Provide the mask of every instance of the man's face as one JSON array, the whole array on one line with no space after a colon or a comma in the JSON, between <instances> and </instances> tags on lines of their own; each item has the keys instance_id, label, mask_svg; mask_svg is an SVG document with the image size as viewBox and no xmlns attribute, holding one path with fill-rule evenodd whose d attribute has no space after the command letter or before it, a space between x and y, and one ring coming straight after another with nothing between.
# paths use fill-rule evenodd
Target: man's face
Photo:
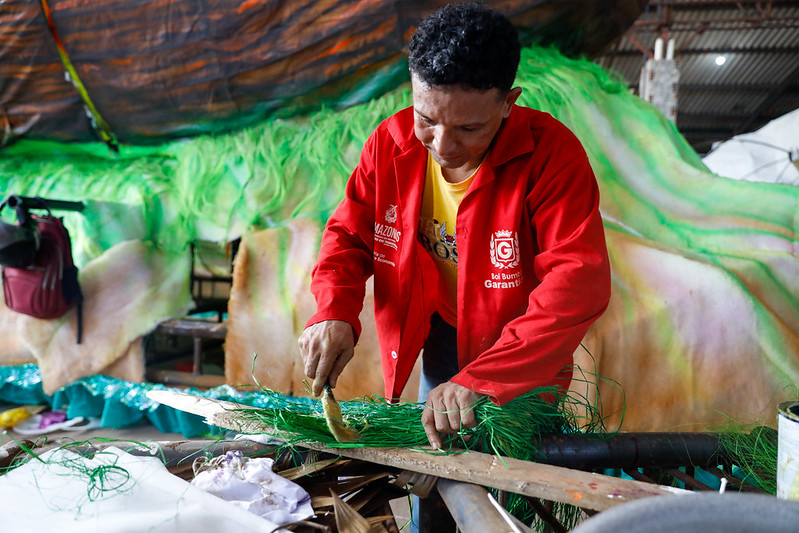
<instances>
[{"instance_id":1,"label":"man's face","mask_svg":"<svg viewBox=\"0 0 799 533\"><path fill-rule=\"evenodd\" d=\"M499 89L482 91L452 86L441 87L429 86L412 73L412 80L415 134L441 167L449 181L461 181L469 176L480 164L503 121L510 113L513 104L522 90L516 87L504 96Z\"/></svg>"}]
</instances>

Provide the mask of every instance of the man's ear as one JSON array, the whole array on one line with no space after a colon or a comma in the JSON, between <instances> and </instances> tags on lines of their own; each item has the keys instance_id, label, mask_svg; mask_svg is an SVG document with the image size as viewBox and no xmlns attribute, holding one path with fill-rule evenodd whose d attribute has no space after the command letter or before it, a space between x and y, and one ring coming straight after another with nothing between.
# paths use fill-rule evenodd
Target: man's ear
<instances>
[{"instance_id":1,"label":"man's ear","mask_svg":"<svg viewBox=\"0 0 799 533\"><path fill-rule=\"evenodd\" d=\"M512 107L522 93L522 87L513 87L507 94L505 98L503 109L503 118L507 118L509 115Z\"/></svg>"}]
</instances>

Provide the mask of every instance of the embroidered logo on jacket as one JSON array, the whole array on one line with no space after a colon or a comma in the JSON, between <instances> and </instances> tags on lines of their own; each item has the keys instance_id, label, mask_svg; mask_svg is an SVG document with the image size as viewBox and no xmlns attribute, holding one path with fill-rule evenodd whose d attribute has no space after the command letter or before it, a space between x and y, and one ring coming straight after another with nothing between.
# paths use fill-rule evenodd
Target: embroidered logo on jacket
<instances>
[{"instance_id":1,"label":"embroidered logo on jacket","mask_svg":"<svg viewBox=\"0 0 799 533\"><path fill-rule=\"evenodd\" d=\"M375 222L374 231L374 239L376 243L379 243L392 248L396 250L402 233L394 227Z\"/></svg>"},{"instance_id":2,"label":"embroidered logo on jacket","mask_svg":"<svg viewBox=\"0 0 799 533\"><path fill-rule=\"evenodd\" d=\"M394 223L397 219L397 205L391 204L389 208L385 211L385 221L389 223Z\"/></svg>"},{"instance_id":3,"label":"embroidered logo on jacket","mask_svg":"<svg viewBox=\"0 0 799 533\"><path fill-rule=\"evenodd\" d=\"M496 232L491 236L490 247L490 258L493 265L498 268L503 269L516 268L519 264L519 248L518 233L514 231L502 230Z\"/></svg>"}]
</instances>

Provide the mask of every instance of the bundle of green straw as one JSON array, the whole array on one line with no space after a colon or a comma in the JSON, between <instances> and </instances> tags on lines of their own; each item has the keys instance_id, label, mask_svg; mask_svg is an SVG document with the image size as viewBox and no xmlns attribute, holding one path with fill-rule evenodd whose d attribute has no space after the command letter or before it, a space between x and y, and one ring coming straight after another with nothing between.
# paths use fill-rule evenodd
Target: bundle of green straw
<instances>
[{"instance_id":1,"label":"bundle of green straw","mask_svg":"<svg viewBox=\"0 0 799 533\"><path fill-rule=\"evenodd\" d=\"M320 400L288 396L266 389L262 389L268 398L267 407L249 407L235 410L240 419L254 422L257 426L270 429L268 433L290 445L311 442L320 443L332 448L373 447L398 447L421 449L429 443L421 421L424 403L400 402L394 403L375 395L361 397L340 403L343 421L361 436L354 442L338 442L328 429ZM443 448L437 451L425 450L431 453L458 453L464 450L474 450L528 460L534 459L537 455L535 443L540 435L550 433L574 433L586 430L586 422L591 431L603 430L599 409L583 398L563 394L563 390L556 386L537 388L501 406L497 406L486 396L472 405L478 422L475 428L464 428L445 439Z\"/></svg>"}]
</instances>

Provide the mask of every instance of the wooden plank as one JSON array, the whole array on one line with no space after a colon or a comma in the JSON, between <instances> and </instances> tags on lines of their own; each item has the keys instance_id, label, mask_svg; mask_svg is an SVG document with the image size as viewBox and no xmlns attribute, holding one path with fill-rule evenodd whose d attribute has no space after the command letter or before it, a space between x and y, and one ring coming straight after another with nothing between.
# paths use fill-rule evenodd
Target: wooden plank
<instances>
[{"instance_id":1,"label":"wooden plank","mask_svg":"<svg viewBox=\"0 0 799 533\"><path fill-rule=\"evenodd\" d=\"M560 502L599 511L641 498L671 494L690 494L690 491L560 467L486 454L472 451L457 455L437 455L400 448L332 448L311 443L302 445L310 448L348 457L464 482L495 488L529 496Z\"/></svg>"},{"instance_id":2,"label":"wooden plank","mask_svg":"<svg viewBox=\"0 0 799 533\"><path fill-rule=\"evenodd\" d=\"M164 384L170 386L181 386L195 387L201 389L208 389L224 385L226 382L225 376L220 375L206 374L195 375L189 372L185 372L172 370L156 369L148 368L145 373L146 381Z\"/></svg>"},{"instance_id":3,"label":"wooden plank","mask_svg":"<svg viewBox=\"0 0 799 533\"><path fill-rule=\"evenodd\" d=\"M466 482L534 497L575 505L583 508L601 511L626 502L648 497L675 494L694 494L691 491L561 467L537 463L471 451L453 455L439 455L401 448L335 448L315 443L302 443L301 446L324 452L458 481ZM171 391L150 391L147 396L160 403L205 417L208 424L244 433L266 433L280 438L271 428L259 427L256 422L241 419L233 410L243 407L235 403L213 400Z\"/></svg>"},{"instance_id":4,"label":"wooden plank","mask_svg":"<svg viewBox=\"0 0 799 533\"><path fill-rule=\"evenodd\" d=\"M227 324L224 322L213 322L205 320L189 319L175 319L162 322L156 328L156 332L162 334L205 338L224 339L227 332Z\"/></svg>"}]
</instances>

